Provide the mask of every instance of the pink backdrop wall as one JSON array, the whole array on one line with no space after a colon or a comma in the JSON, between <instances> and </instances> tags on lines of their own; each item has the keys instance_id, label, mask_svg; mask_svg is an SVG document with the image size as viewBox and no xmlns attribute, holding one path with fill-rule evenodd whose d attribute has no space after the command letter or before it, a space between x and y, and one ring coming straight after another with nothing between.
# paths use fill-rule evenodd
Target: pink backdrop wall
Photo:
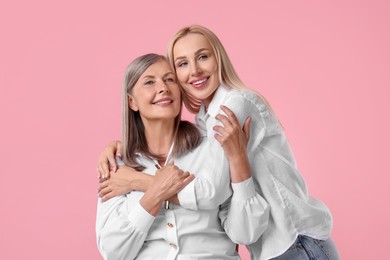
<instances>
[{"instance_id":1,"label":"pink backdrop wall","mask_svg":"<svg viewBox=\"0 0 390 260\"><path fill-rule=\"evenodd\" d=\"M262 93L267 97L285 128L303 175L307 181L310 193L324 201L335 215L333 237L338 246L343 259L385 259L390 257L387 253L390 214L387 200L389 196L389 137L390 37L389 1L243 1L219 4L213 1L162 1L158 3L122 1L37 1L1 1L0 6L0 106L1 129L0 142L1 173L0 204L0 252L2 259L101 259L96 247L94 229L96 202L96 188L95 169L99 152L109 141L120 137L120 90L123 71L128 62L137 56L146 52L164 53L169 38L176 30L185 25L197 23L207 26L220 36L244 82ZM243 259L248 259L246 251L242 250Z\"/></svg>"}]
</instances>

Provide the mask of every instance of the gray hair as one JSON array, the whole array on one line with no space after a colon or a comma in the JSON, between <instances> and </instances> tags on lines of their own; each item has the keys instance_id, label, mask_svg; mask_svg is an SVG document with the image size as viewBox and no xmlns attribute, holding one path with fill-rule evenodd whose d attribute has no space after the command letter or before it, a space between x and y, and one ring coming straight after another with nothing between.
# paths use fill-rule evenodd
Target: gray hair
<instances>
[{"instance_id":1,"label":"gray hair","mask_svg":"<svg viewBox=\"0 0 390 260\"><path fill-rule=\"evenodd\" d=\"M123 83L122 102L122 158L125 164L139 171L143 170L144 166L139 164L136 160L136 153L140 153L150 158L162 159L161 155L153 154L149 149L146 138L144 126L140 116L139 111L133 111L129 106L129 95L131 95L133 88L136 84L144 72L152 65L160 61L165 61L169 64L165 56L151 53L151 54L142 55L129 64L126 69ZM201 138L199 131L193 124L185 121L181 121L181 105L180 107L180 112L175 119L175 146L172 152L173 155L182 155L199 145Z\"/></svg>"}]
</instances>

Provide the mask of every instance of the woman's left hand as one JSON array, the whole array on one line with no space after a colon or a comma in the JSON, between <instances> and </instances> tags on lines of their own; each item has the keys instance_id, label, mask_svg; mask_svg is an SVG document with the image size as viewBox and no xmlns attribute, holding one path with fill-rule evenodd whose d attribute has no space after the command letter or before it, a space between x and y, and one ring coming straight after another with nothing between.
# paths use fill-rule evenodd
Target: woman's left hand
<instances>
[{"instance_id":1,"label":"woman's left hand","mask_svg":"<svg viewBox=\"0 0 390 260\"><path fill-rule=\"evenodd\" d=\"M129 171L135 171L131 168L126 166L122 166L115 172L111 172L109 179L103 179L99 182L98 193L103 202L108 200L116 196L123 195L128 193L132 191L131 185L132 175Z\"/></svg>"},{"instance_id":2,"label":"woman's left hand","mask_svg":"<svg viewBox=\"0 0 390 260\"><path fill-rule=\"evenodd\" d=\"M233 112L228 108L222 105L221 108L226 114L227 116L220 114L217 115L215 119L219 120L224 126L217 125L213 127L213 130L217 132L215 135L216 140L220 143L228 159L231 160L237 156L241 156L244 152L245 155L247 146L250 136L250 128L251 118L247 117L242 128L237 118Z\"/></svg>"}]
</instances>

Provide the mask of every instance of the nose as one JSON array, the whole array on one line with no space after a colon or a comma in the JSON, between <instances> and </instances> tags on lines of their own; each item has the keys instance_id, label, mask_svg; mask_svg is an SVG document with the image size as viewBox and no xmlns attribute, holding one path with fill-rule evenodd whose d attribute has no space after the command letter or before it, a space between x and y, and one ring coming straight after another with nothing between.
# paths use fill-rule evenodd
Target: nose
<instances>
[{"instance_id":1,"label":"nose","mask_svg":"<svg viewBox=\"0 0 390 260\"><path fill-rule=\"evenodd\" d=\"M169 89L167 85L164 81L160 81L162 82L159 84L158 92L159 94L167 92L169 92Z\"/></svg>"},{"instance_id":2,"label":"nose","mask_svg":"<svg viewBox=\"0 0 390 260\"><path fill-rule=\"evenodd\" d=\"M201 73L201 69L197 63L195 61L191 66L191 75L196 76L200 74Z\"/></svg>"}]
</instances>

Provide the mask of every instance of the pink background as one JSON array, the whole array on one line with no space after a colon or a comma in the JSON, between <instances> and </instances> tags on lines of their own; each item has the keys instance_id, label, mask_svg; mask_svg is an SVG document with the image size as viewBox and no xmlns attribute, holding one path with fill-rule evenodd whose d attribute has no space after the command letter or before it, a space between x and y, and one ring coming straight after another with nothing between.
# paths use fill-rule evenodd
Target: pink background
<instances>
[{"instance_id":1,"label":"pink background","mask_svg":"<svg viewBox=\"0 0 390 260\"><path fill-rule=\"evenodd\" d=\"M0 249L2 259L102 259L96 247L94 226L97 196L95 170L99 153L110 140L120 138L120 111L121 81L124 68L134 57L147 52L165 53L166 43L175 31L185 25L197 23L207 26L220 37L244 82L267 97L285 128L300 169L308 184L309 192L326 203L334 215L333 237L338 246L343 259L386 259L390 228L388 167L390 139L389 109L390 65L390 6L388 1L237 1L232 3L215 1L160 1L156 3L144 1L112 1L21 1L0 2L0 108L1 128ZM248 259L246 250L242 250L243 259Z\"/></svg>"}]
</instances>

